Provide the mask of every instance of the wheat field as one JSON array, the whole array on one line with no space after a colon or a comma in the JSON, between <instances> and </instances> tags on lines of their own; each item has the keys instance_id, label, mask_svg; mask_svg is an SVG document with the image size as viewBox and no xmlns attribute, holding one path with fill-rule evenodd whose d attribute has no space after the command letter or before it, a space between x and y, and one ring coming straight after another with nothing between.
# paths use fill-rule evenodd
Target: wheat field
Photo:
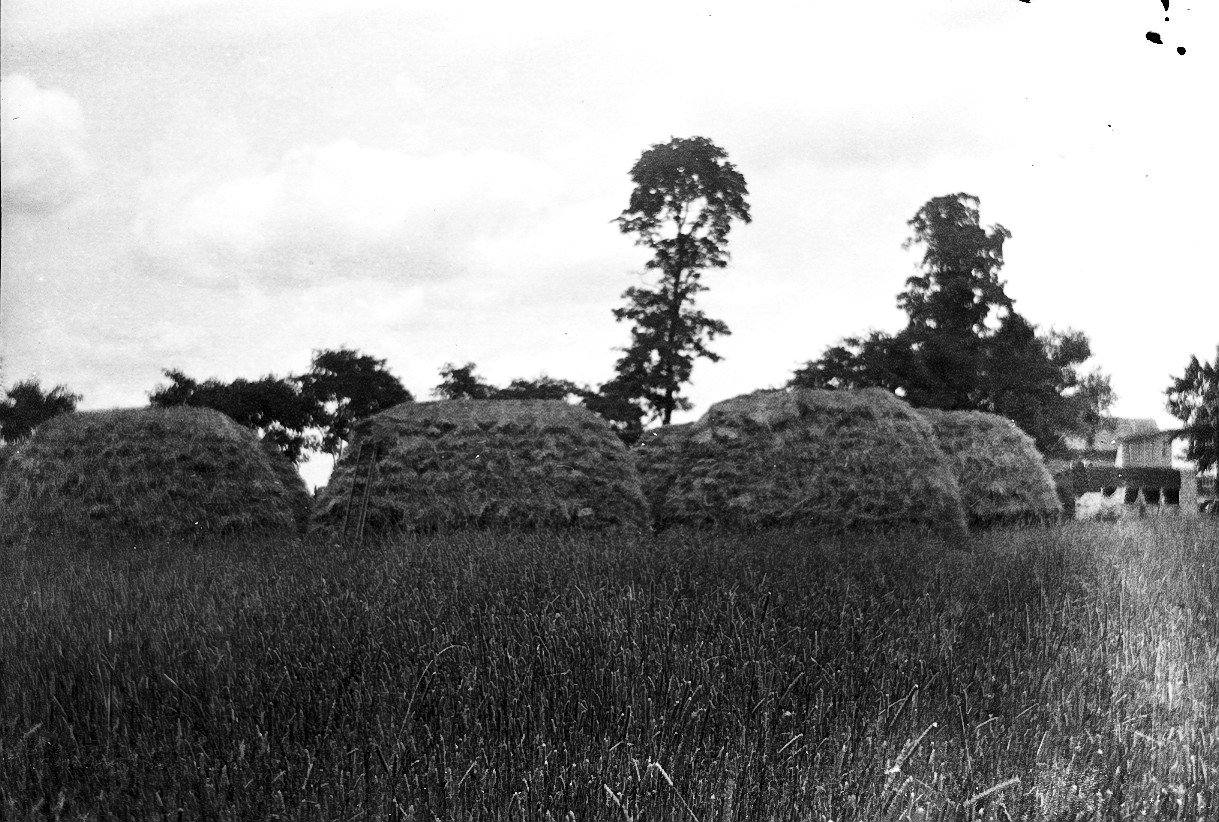
<instances>
[{"instance_id":1,"label":"wheat field","mask_svg":"<svg viewBox=\"0 0 1219 822\"><path fill-rule=\"evenodd\" d=\"M1219 809L1219 531L1213 521L1163 519L989 531L955 544L914 531L836 537L790 528L750 534L674 529L658 534L465 532L412 537L349 549L301 539L117 546L33 545L0 553L0 815L7 819L626 820L1208 820Z\"/></svg>"}]
</instances>

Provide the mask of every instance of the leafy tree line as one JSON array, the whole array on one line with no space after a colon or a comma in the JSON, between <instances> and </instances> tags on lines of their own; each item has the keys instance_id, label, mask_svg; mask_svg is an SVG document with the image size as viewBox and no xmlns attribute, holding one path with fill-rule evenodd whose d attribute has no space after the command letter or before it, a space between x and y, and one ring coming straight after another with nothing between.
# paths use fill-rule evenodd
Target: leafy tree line
<instances>
[{"instance_id":1,"label":"leafy tree line","mask_svg":"<svg viewBox=\"0 0 1219 822\"><path fill-rule=\"evenodd\" d=\"M1096 370L1084 374L1081 369L1092 353L1088 336L1077 330L1043 333L1017 311L999 274L1003 264L1003 243L1013 235L1001 225L982 226L977 197L962 193L930 199L908 223L912 232L904 248L918 247L924 252L917 273L908 278L896 301L907 316L907 326L895 334L872 330L866 336L846 338L794 373L789 385L834 389L880 387L904 397L912 406L954 410L980 410L1007 416L1032 436L1043 453L1058 453L1064 449L1064 435L1093 433L1116 398L1108 376Z\"/></svg>"},{"instance_id":2,"label":"leafy tree line","mask_svg":"<svg viewBox=\"0 0 1219 822\"><path fill-rule=\"evenodd\" d=\"M414 398L385 367L385 361L347 349L315 352L311 370L304 375L281 378L268 375L256 380L237 379L227 383L212 378L199 382L174 369L164 370L170 384L157 386L149 395L153 407L187 405L217 409L276 445L296 463L310 450L336 455L344 448L355 421ZM1174 377L1166 392L1168 410L1181 420L1189 448L1187 457L1204 470L1219 463L1219 345L1214 362L1202 362L1193 356L1181 377ZM430 391L435 398L449 400L555 400L581 404L598 413L611 398L585 385L544 375L531 379L518 378L501 388L477 375L475 363L447 364L439 370L440 382ZM82 397L61 385L45 392L35 379L16 383L0 401L0 437L10 443L29 435L35 426L56 415L73 411ZM1093 391L1111 394L1106 381L1089 377L1082 382ZM634 423L640 427L643 411L635 406ZM1100 407L1102 401L1091 398L1090 407ZM641 428L625 433L627 440Z\"/></svg>"},{"instance_id":3,"label":"leafy tree line","mask_svg":"<svg viewBox=\"0 0 1219 822\"><path fill-rule=\"evenodd\" d=\"M37 379L27 379L16 383L5 392L6 397L0 398L0 439L6 442L14 442L28 436L38 425L60 414L74 411L83 396L71 392L65 385L57 385L49 391L43 390Z\"/></svg>"},{"instance_id":4,"label":"leafy tree line","mask_svg":"<svg viewBox=\"0 0 1219 822\"><path fill-rule=\"evenodd\" d=\"M293 462L299 462L308 450L338 455L349 440L356 421L414 398L385 367L385 361L347 349L315 352L310 370L303 375L282 377L268 375L256 380L238 379L228 383L213 379L199 382L174 369L162 372L171 381L150 393L150 404L157 408L184 405L208 407L221 411L279 447ZM476 373L477 366L470 361L460 367L449 362L440 369L441 382L430 393L438 399L463 401L526 400L553 400L584 404L597 411L600 398L596 391L585 385L543 375L533 379L517 378L504 387L492 385Z\"/></svg>"},{"instance_id":5,"label":"leafy tree line","mask_svg":"<svg viewBox=\"0 0 1219 822\"><path fill-rule=\"evenodd\" d=\"M336 455L342 450L356 421L403 402L411 401L413 397L385 367L385 361L350 349L314 351L310 370L303 374L283 377L268 375L256 380L237 379L229 383L211 378L200 383L177 370L164 370L169 383L157 386L150 394L150 404L155 407L192 406L213 408L226 414L239 424L255 430L265 440L274 444L294 462L302 461L307 450Z\"/></svg>"}]
</instances>

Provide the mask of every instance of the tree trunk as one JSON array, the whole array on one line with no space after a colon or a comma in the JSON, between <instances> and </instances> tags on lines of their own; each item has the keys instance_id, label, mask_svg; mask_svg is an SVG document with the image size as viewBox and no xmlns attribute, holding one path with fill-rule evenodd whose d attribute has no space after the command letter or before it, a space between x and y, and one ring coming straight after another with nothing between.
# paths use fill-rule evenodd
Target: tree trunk
<instances>
[{"instance_id":1,"label":"tree trunk","mask_svg":"<svg viewBox=\"0 0 1219 822\"><path fill-rule=\"evenodd\" d=\"M677 246L677 266L671 280L671 295L669 307L669 315L665 338L665 350L662 354L662 374L665 380L665 390L663 408L662 425L666 426L670 424L675 402L674 397L674 372L673 361L675 357L674 350L677 326L680 322L680 314L681 304L684 300L680 289L681 275L684 270L685 243L683 241L684 235L679 234Z\"/></svg>"}]
</instances>

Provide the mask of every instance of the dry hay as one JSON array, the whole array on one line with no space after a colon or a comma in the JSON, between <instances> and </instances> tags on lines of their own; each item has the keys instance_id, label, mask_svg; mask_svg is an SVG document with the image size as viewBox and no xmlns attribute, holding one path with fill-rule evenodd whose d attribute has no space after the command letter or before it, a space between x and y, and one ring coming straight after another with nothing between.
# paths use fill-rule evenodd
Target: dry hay
<instances>
[{"instance_id":1,"label":"dry hay","mask_svg":"<svg viewBox=\"0 0 1219 822\"><path fill-rule=\"evenodd\" d=\"M680 456L692 429L692 424L677 424L646 430L631 449L640 477L642 490L654 520L663 507L664 502L679 473Z\"/></svg>"},{"instance_id":2,"label":"dry hay","mask_svg":"<svg viewBox=\"0 0 1219 822\"><path fill-rule=\"evenodd\" d=\"M998 415L975 411L947 411L921 408L920 413L930 422L941 448L949 457L961 489L962 500L970 525L979 526L1057 519L1063 510L1056 485L1032 439L1009 420Z\"/></svg>"},{"instance_id":3,"label":"dry hay","mask_svg":"<svg viewBox=\"0 0 1219 822\"><path fill-rule=\"evenodd\" d=\"M360 423L353 442L340 459L328 485L318 495L314 522L324 527L342 526L347 509L360 446L379 449L366 514L366 533L418 532L471 527L491 528L639 526L647 523L646 506L633 460L606 422L590 411L557 400L468 400L402 404Z\"/></svg>"},{"instance_id":4,"label":"dry hay","mask_svg":"<svg viewBox=\"0 0 1219 822\"><path fill-rule=\"evenodd\" d=\"M929 424L901 400L884 390L836 391L789 389L757 392L715 404L697 423L658 440L663 443L653 457L642 456L645 483L659 503L653 510L658 525L682 523L744 527L810 525L832 529L898 527L912 525L951 535L963 535L965 526L958 485L946 457L938 448ZM647 453L647 440L635 453Z\"/></svg>"},{"instance_id":5,"label":"dry hay","mask_svg":"<svg viewBox=\"0 0 1219 822\"><path fill-rule=\"evenodd\" d=\"M226 416L212 409L183 407L168 409L130 409L69 413L40 425L29 439L12 449L0 474L0 533L31 538L65 537L106 540L215 534L293 532L305 525L309 502L303 481L287 459Z\"/></svg>"}]
</instances>

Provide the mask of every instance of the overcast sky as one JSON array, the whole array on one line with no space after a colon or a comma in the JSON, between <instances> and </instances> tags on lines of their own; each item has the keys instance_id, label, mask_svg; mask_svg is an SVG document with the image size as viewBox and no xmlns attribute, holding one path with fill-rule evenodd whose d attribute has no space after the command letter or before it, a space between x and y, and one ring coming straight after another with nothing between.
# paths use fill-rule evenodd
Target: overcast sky
<instances>
[{"instance_id":1,"label":"overcast sky","mask_svg":"<svg viewBox=\"0 0 1219 822\"><path fill-rule=\"evenodd\" d=\"M695 366L690 419L716 400L784 383L796 368L845 335L903 325L894 301L917 257L902 247L910 217L931 197L964 191L980 197L983 222L1011 230L1002 276L1018 310L1043 329L1075 327L1091 336L1096 365L1112 375L1120 415L1156 417L1166 426L1162 390L1193 354L1210 360L1219 341L1219 268L1215 264L1217 28L1215 4L1140 0L858 0L848 3L461 3L175 0L4 0L2 7L3 207L0 383L31 377L84 394L83 408L144 405L166 367L223 379L303 372L314 349L350 346L383 359L417 398L427 399L442 364L474 361L492 383L546 374L594 384L606 381L629 331L610 314L647 257L611 222L628 203L630 168L644 149L671 137L706 136L724 148L748 181L754 223L733 228L730 268L707 275L701 306L734 332L713 346L725 360Z\"/></svg>"}]
</instances>

